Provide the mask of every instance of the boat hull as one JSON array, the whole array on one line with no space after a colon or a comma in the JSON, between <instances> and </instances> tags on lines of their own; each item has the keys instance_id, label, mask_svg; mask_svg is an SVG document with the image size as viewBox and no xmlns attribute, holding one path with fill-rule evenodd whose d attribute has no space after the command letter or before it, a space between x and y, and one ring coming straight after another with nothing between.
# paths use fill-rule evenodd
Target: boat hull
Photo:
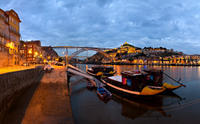
<instances>
[{"instance_id":1,"label":"boat hull","mask_svg":"<svg viewBox=\"0 0 200 124\"><path fill-rule=\"evenodd\" d=\"M125 92L124 92L120 90L118 90L114 88L107 85L105 86L106 88L107 89L114 94L121 96L123 98L130 99L128 100L132 100L145 101L143 100L147 101L145 100L151 101L155 101L159 98L161 97L161 96L157 94L158 95L140 95L132 94Z\"/></svg>"},{"instance_id":2,"label":"boat hull","mask_svg":"<svg viewBox=\"0 0 200 124\"><path fill-rule=\"evenodd\" d=\"M182 85L174 86L176 85L169 84L165 82L164 84L163 82L163 87L167 88L166 89L166 92L170 92L175 90L181 87L182 87Z\"/></svg>"},{"instance_id":3,"label":"boat hull","mask_svg":"<svg viewBox=\"0 0 200 124\"><path fill-rule=\"evenodd\" d=\"M122 96L133 97L144 97L142 98L146 97L146 98L154 96L160 94L166 90L166 88L160 87L154 87L158 89L153 89L149 87L151 86L147 86L142 89L142 91L138 92L140 91L134 91L126 89L125 89L121 87L116 86L104 80L105 78L101 80L106 86L106 88L107 88L113 92L114 92Z\"/></svg>"}]
</instances>

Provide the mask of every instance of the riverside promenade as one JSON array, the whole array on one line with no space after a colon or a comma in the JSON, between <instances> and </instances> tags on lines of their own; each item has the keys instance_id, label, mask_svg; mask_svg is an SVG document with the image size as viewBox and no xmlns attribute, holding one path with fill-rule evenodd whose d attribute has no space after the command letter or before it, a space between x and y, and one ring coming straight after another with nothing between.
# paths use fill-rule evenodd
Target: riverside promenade
<instances>
[{"instance_id":1,"label":"riverside promenade","mask_svg":"<svg viewBox=\"0 0 200 124\"><path fill-rule=\"evenodd\" d=\"M55 67L55 69L50 73L45 73L40 81L36 87L31 90L30 88L27 92L26 92L17 100L15 104L7 115L5 119L4 123L27 124L74 124L73 120L71 107L70 98L68 91L67 84L67 78L66 71L65 67ZM29 92L31 91L32 93Z\"/></svg>"},{"instance_id":2,"label":"riverside promenade","mask_svg":"<svg viewBox=\"0 0 200 124\"><path fill-rule=\"evenodd\" d=\"M50 73L48 73L44 74L43 78L41 79L40 83L33 96L29 104L22 122L22 124L73 124L72 112L71 108L70 99L67 88L67 81L66 72L65 68L57 68Z\"/></svg>"}]
</instances>

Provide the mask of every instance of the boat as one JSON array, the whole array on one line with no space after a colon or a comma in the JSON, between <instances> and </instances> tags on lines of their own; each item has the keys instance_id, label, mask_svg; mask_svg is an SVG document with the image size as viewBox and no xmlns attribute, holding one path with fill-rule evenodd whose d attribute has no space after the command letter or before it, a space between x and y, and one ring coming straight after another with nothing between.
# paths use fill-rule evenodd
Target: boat
<instances>
[{"instance_id":1,"label":"boat","mask_svg":"<svg viewBox=\"0 0 200 124\"><path fill-rule=\"evenodd\" d=\"M109 88L112 90L119 91L120 93L121 94L135 96L152 96L160 94L167 91L171 91L180 87L182 86L178 85L180 86L176 86L166 83L162 83L163 79L163 72L160 70L156 70L152 69L154 70L135 71L127 71L121 72L121 75L106 77L105 77L101 79L104 84Z\"/></svg>"},{"instance_id":2,"label":"boat","mask_svg":"<svg viewBox=\"0 0 200 124\"><path fill-rule=\"evenodd\" d=\"M117 72L113 70L115 69L111 66L94 66L92 67L87 69L87 73L97 78L105 77L112 76Z\"/></svg>"},{"instance_id":3,"label":"boat","mask_svg":"<svg viewBox=\"0 0 200 124\"><path fill-rule=\"evenodd\" d=\"M98 87L96 93L97 91L97 95L101 98L99 99L105 100L105 101L110 99L112 96L112 95L106 88L102 87Z\"/></svg>"}]
</instances>

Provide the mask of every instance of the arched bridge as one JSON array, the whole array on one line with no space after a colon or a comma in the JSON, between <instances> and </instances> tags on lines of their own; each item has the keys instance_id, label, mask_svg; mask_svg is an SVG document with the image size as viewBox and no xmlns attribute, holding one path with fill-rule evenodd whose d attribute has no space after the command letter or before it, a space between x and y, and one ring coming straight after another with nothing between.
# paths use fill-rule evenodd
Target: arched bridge
<instances>
[{"instance_id":1,"label":"arched bridge","mask_svg":"<svg viewBox=\"0 0 200 124\"><path fill-rule=\"evenodd\" d=\"M46 47L58 48L62 48L73 49L81 48L90 49L95 49L104 50L108 50L112 48L104 48L92 47L88 47L74 46L43 46Z\"/></svg>"},{"instance_id":2,"label":"arched bridge","mask_svg":"<svg viewBox=\"0 0 200 124\"><path fill-rule=\"evenodd\" d=\"M104 48L92 47L88 47L74 46L43 46L46 47L50 47L56 49L65 49L65 55L68 61L69 61L74 57L75 57L79 54L85 51L89 51L90 50L98 52L105 56L107 58L111 60L112 61L113 61L113 57L112 57L108 54L104 52L104 50L108 50L112 48ZM75 53L74 51L71 55L68 55L69 48L70 49L75 49Z\"/></svg>"}]
</instances>

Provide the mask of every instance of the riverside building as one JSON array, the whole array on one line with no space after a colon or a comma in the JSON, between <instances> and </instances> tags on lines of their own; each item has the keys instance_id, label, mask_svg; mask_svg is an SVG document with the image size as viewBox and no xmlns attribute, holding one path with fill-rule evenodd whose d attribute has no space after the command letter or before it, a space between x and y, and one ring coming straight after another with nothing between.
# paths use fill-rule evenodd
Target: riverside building
<instances>
[{"instance_id":1,"label":"riverside building","mask_svg":"<svg viewBox=\"0 0 200 124\"><path fill-rule=\"evenodd\" d=\"M20 23L21 21L17 13L13 10L12 9L8 11L3 11L5 10L0 9L0 61L0 67L5 66L11 65L15 65L19 64L19 56L20 32Z\"/></svg>"}]
</instances>

